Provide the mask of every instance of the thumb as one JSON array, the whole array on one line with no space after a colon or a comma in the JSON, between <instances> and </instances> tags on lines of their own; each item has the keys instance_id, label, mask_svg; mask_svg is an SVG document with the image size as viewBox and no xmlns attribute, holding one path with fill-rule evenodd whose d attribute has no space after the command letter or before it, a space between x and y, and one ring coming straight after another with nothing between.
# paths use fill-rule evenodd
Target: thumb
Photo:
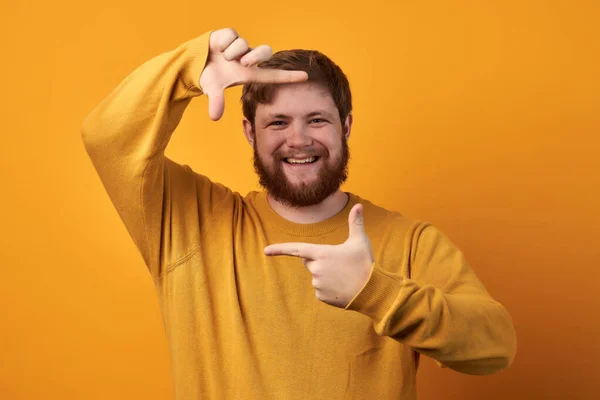
<instances>
[{"instance_id":1,"label":"thumb","mask_svg":"<svg viewBox=\"0 0 600 400\"><path fill-rule=\"evenodd\" d=\"M223 90L217 89L210 89L205 92L209 99L209 116L211 120L215 121L219 120L222 116L224 112L225 103Z\"/></svg>"},{"instance_id":2,"label":"thumb","mask_svg":"<svg viewBox=\"0 0 600 400\"><path fill-rule=\"evenodd\" d=\"M351 210L349 214L349 237L358 236L367 236L364 229L363 208L362 204L356 204Z\"/></svg>"}]
</instances>

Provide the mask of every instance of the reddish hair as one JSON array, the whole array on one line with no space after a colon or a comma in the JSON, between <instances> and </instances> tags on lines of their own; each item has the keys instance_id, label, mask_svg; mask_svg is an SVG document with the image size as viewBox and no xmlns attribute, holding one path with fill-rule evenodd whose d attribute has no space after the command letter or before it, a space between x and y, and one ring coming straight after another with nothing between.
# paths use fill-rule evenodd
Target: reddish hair
<instances>
[{"instance_id":1,"label":"reddish hair","mask_svg":"<svg viewBox=\"0 0 600 400\"><path fill-rule=\"evenodd\" d=\"M342 125L344 124L346 117L352 112L352 98L348 79L340 67L325 55L315 50L308 50L296 49L277 52L268 60L258 64L259 67L267 69L298 70L308 72L308 82L320 84L328 89L337 107ZM257 104L267 104L271 103L276 84L249 83L244 85L241 98L243 114L251 123L254 128Z\"/></svg>"}]
</instances>

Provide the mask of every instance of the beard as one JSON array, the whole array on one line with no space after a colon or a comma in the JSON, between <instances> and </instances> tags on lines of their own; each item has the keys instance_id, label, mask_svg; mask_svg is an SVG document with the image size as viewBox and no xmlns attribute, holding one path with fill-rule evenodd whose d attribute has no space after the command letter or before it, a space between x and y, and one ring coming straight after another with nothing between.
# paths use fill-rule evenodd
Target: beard
<instances>
[{"instance_id":1,"label":"beard","mask_svg":"<svg viewBox=\"0 0 600 400\"><path fill-rule=\"evenodd\" d=\"M291 207L297 208L315 205L322 202L337 191L346 180L348 176L348 164L350 156L346 137L342 134L341 138L342 152L338 160L332 159L326 150L314 154L323 163L318 172L316 180L310 183L303 182L299 184L292 184L287 177L283 168L284 156L278 152L273 155L273 164L269 167L258 154L256 140L254 142L254 168L259 177L259 184L277 201Z\"/></svg>"}]
</instances>

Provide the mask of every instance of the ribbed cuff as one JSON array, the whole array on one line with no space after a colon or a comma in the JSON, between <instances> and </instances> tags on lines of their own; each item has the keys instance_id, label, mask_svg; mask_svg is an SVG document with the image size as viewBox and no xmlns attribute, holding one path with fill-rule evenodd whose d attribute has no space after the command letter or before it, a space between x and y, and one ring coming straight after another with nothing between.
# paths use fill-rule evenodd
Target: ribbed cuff
<instances>
[{"instance_id":1,"label":"ribbed cuff","mask_svg":"<svg viewBox=\"0 0 600 400\"><path fill-rule=\"evenodd\" d=\"M356 311L368 316L377 322L382 320L392 307L398 296L403 284L404 278L397 276L392 276L382 270L376 262L374 262L371 274L365 285L361 290L350 302L344 309L349 310Z\"/></svg>"},{"instance_id":2,"label":"ribbed cuff","mask_svg":"<svg viewBox=\"0 0 600 400\"><path fill-rule=\"evenodd\" d=\"M185 49L186 57L185 66L182 77L188 89L191 90L201 92L199 81L204 68L206 65L208 59L211 30L198 37L190 40L180 45Z\"/></svg>"}]
</instances>

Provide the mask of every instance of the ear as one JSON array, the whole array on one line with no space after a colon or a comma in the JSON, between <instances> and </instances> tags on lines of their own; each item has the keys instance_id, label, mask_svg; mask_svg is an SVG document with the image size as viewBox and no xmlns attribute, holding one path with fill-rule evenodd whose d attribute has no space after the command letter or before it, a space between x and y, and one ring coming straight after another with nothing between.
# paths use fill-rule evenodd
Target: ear
<instances>
[{"instance_id":1,"label":"ear","mask_svg":"<svg viewBox=\"0 0 600 400\"><path fill-rule=\"evenodd\" d=\"M353 122L353 116L350 112L346 118L345 122L344 120L343 131L347 141L349 139Z\"/></svg>"},{"instance_id":2,"label":"ear","mask_svg":"<svg viewBox=\"0 0 600 400\"><path fill-rule=\"evenodd\" d=\"M247 118L243 118L243 128L244 134L249 144L253 147L254 147L255 137L255 133L252 127L251 123Z\"/></svg>"}]
</instances>

